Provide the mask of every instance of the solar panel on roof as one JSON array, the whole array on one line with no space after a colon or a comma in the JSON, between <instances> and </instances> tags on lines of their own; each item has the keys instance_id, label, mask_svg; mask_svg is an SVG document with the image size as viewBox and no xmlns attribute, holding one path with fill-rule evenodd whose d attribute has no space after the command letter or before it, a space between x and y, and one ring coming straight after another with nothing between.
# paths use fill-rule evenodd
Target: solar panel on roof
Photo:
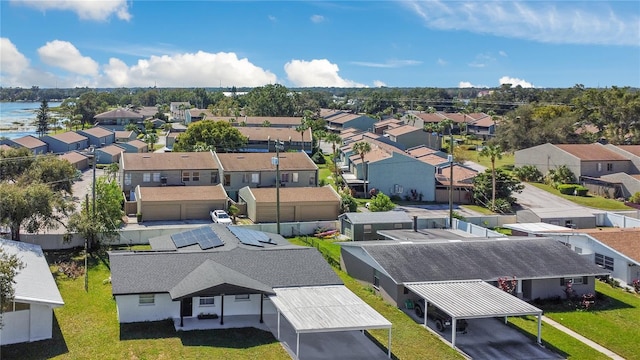
<instances>
[{"instance_id":1,"label":"solar panel on roof","mask_svg":"<svg viewBox=\"0 0 640 360\"><path fill-rule=\"evenodd\" d=\"M177 233L179 234L175 234L171 235L172 240L177 248L180 248L192 245L196 243L196 240L187 233Z\"/></svg>"},{"instance_id":2,"label":"solar panel on roof","mask_svg":"<svg viewBox=\"0 0 640 360\"><path fill-rule=\"evenodd\" d=\"M258 231L248 229L237 226L228 227L234 235L244 244L249 245L263 247L262 243L269 243L274 244L265 233Z\"/></svg>"},{"instance_id":3,"label":"solar panel on roof","mask_svg":"<svg viewBox=\"0 0 640 360\"><path fill-rule=\"evenodd\" d=\"M214 231L211 227L204 227L197 230L198 237L196 237L197 241L202 249L205 250L225 245L224 243Z\"/></svg>"}]
</instances>

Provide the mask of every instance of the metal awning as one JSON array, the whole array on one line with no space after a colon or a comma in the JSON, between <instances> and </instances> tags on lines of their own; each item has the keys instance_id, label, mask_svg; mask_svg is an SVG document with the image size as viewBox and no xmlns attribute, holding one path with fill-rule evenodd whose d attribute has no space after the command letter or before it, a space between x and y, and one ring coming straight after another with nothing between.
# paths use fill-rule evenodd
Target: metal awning
<instances>
[{"instance_id":1,"label":"metal awning","mask_svg":"<svg viewBox=\"0 0 640 360\"><path fill-rule=\"evenodd\" d=\"M452 346L455 346L455 335L456 319L500 317L534 315L538 317L538 343L541 343L541 322L542 310L496 287L481 280L462 280L460 281L423 282L404 283L405 287L446 313L452 318ZM426 325L427 314L425 310L424 324Z\"/></svg>"},{"instance_id":2,"label":"metal awning","mask_svg":"<svg viewBox=\"0 0 640 360\"><path fill-rule=\"evenodd\" d=\"M347 331L371 329L389 329L388 357L391 355L391 323L361 299L343 285L279 288L274 289L275 295L270 295L270 299L276 307L278 312L278 338L280 338L280 318L281 314L287 319L294 329L297 337L296 356L298 356L300 333L309 333Z\"/></svg>"}]
</instances>

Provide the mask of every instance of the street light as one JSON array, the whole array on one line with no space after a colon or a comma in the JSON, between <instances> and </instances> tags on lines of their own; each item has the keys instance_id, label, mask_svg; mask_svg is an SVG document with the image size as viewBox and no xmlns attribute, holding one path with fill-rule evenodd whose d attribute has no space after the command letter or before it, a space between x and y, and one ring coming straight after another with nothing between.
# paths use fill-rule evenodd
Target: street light
<instances>
[{"instance_id":1,"label":"street light","mask_svg":"<svg viewBox=\"0 0 640 360\"><path fill-rule=\"evenodd\" d=\"M280 184L279 161L279 151L284 149L284 144L278 139L275 144L276 156L272 158L272 165L276 165L276 216L277 230L277 234L280 234Z\"/></svg>"}]
</instances>

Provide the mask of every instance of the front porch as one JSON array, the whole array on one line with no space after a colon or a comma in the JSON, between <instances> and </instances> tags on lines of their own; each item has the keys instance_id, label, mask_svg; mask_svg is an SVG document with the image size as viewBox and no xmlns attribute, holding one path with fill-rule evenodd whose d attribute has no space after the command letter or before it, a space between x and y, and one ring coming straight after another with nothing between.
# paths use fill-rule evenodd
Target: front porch
<instances>
[{"instance_id":1,"label":"front porch","mask_svg":"<svg viewBox=\"0 0 640 360\"><path fill-rule=\"evenodd\" d=\"M260 315L226 315L222 324L220 318L216 319L198 319L197 316L187 317L183 317L183 322L181 327L181 318L173 318L174 326L176 331L206 330L215 329L220 329L241 328L252 327L267 331L269 331L269 329L264 322L260 323Z\"/></svg>"}]
</instances>

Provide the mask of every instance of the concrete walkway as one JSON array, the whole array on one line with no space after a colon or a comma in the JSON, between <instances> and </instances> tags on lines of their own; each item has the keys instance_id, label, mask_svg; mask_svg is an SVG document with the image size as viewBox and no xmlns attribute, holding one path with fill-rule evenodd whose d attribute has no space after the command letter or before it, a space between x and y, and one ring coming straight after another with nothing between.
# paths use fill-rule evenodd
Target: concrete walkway
<instances>
[{"instance_id":1,"label":"concrete walkway","mask_svg":"<svg viewBox=\"0 0 640 360\"><path fill-rule=\"evenodd\" d=\"M542 321L551 326L582 342L583 343L597 351L613 359L624 360L624 358L616 354L610 350L590 340L566 327L547 317L543 315L542 317Z\"/></svg>"}]
</instances>

